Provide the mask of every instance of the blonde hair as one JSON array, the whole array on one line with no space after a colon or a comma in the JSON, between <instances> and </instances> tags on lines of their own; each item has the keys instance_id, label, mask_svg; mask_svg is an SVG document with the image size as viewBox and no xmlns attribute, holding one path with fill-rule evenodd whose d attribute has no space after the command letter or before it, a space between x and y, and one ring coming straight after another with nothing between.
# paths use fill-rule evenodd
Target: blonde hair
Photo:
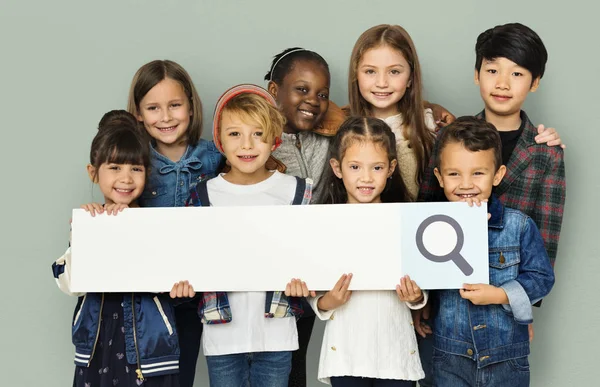
<instances>
[{"instance_id":1,"label":"blonde hair","mask_svg":"<svg viewBox=\"0 0 600 387\"><path fill-rule=\"evenodd\" d=\"M424 118L424 108L422 96L422 74L415 46L408 32L402 26L382 24L371 28L364 32L358 39L353 49L350 62L348 88L351 114L358 116L371 116L371 107L361 94L358 85L358 66L365 52L371 49L382 47L389 47L400 52L410 66L411 73L410 78L410 87L406 89L404 96L398 102L397 107L403 118L404 126L406 131L405 135L416 156L418 169L416 180L420 182L424 171L427 166L434 142L434 136L426 126Z\"/></svg>"},{"instance_id":2,"label":"blonde hair","mask_svg":"<svg viewBox=\"0 0 600 387\"><path fill-rule=\"evenodd\" d=\"M261 139L264 142L270 144L274 142L276 138L281 137L286 120L277 108L270 103L262 96L252 93L242 93L231 98L224 106L218 119L220 125L222 121L222 115L226 112L237 115L244 123L253 123L260 127L263 131Z\"/></svg>"},{"instance_id":3,"label":"blonde hair","mask_svg":"<svg viewBox=\"0 0 600 387\"><path fill-rule=\"evenodd\" d=\"M134 74L129 93L127 111L137 117L139 114L139 104L144 97L152 88L165 79L169 78L179 83L182 87L187 97L190 104L191 115L187 133L187 143L191 145L196 145L200 139L202 132L202 104L199 96L189 75L184 68L175 62L168 60L155 60L144 65Z\"/></svg>"}]
</instances>

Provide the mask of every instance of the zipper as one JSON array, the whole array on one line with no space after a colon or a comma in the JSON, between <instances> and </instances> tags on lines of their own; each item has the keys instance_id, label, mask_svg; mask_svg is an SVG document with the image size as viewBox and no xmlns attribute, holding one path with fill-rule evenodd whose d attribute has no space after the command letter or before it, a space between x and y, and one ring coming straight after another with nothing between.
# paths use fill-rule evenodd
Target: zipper
<instances>
[{"instance_id":1,"label":"zipper","mask_svg":"<svg viewBox=\"0 0 600 387\"><path fill-rule=\"evenodd\" d=\"M144 379L141 368L139 352L137 341L136 326L135 305L134 293L132 293L132 306L133 326L133 330L134 344L136 352L137 360L137 364L138 368L136 369L137 379L143 381Z\"/></svg>"},{"instance_id":2,"label":"zipper","mask_svg":"<svg viewBox=\"0 0 600 387\"><path fill-rule=\"evenodd\" d=\"M301 143L299 134L297 134L295 135L296 139L295 146L300 150L302 148L302 144Z\"/></svg>"},{"instance_id":3,"label":"zipper","mask_svg":"<svg viewBox=\"0 0 600 387\"><path fill-rule=\"evenodd\" d=\"M88 362L88 367L89 367L94 356L95 351L97 343L99 337L100 329L102 321L102 313L104 301L104 293L102 293L101 304L99 318L98 327L97 329L96 336L92 352Z\"/></svg>"},{"instance_id":4,"label":"zipper","mask_svg":"<svg viewBox=\"0 0 600 387\"><path fill-rule=\"evenodd\" d=\"M166 315L158 297L154 296L153 299L163 320L164 323L168 331L169 335L173 335L173 330L171 325Z\"/></svg>"},{"instance_id":5,"label":"zipper","mask_svg":"<svg viewBox=\"0 0 600 387\"><path fill-rule=\"evenodd\" d=\"M73 326L75 326L78 321L79 318L85 303L87 298L87 293L85 294L79 309L74 319Z\"/></svg>"}]
</instances>

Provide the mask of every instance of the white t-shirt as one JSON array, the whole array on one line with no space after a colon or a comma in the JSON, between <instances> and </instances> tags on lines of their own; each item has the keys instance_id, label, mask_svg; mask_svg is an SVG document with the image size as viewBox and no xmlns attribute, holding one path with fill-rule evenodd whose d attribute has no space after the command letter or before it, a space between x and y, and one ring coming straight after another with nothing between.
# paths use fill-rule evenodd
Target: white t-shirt
<instances>
[{"instance_id":1,"label":"white t-shirt","mask_svg":"<svg viewBox=\"0 0 600 387\"><path fill-rule=\"evenodd\" d=\"M298 349L298 339L295 317L275 318L264 318L265 310L266 292L227 292L232 315L232 321L224 324L205 324L203 332L203 351L205 356L212 356L241 353L271 351L292 351ZM296 189L297 181L295 177L282 174L276 171L267 179L257 184L251 185L237 185L226 181L221 175L207 182L207 186L209 199L212 206L292 205Z\"/></svg>"}]
</instances>

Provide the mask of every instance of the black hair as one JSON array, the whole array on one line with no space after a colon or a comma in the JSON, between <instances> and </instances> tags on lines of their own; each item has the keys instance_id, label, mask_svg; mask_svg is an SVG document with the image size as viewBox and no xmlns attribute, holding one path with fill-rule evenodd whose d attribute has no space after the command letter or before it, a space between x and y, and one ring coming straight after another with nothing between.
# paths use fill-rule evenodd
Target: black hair
<instances>
[{"instance_id":1,"label":"black hair","mask_svg":"<svg viewBox=\"0 0 600 387\"><path fill-rule=\"evenodd\" d=\"M334 159L341 163L347 149L357 142L370 142L381 146L387 153L389 163L397 159L395 136L388 125L382 120L371 117L349 117L340 127L336 135L331 142L329 149L329 155L327 160ZM386 185L380 196L382 203L408 202L412 201L409 193L402 178L399 166L396 167L390 178L386 180ZM332 204L347 203L348 195L342 179L338 178L334 173L332 168L328 167L324 174L324 187L323 204Z\"/></svg>"},{"instance_id":2,"label":"black hair","mask_svg":"<svg viewBox=\"0 0 600 387\"><path fill-rule=\"evenodd\" d=\"M467 149L472 152L484 151L494 149L494 157L496 172L502 164L502 145L500 136L494 125L484 120L471 116L464 116L458 118L453 122L444 128L438 138L438 159L436 167L440 166L442 150L449 143L460 143Z\"/></svg>"},{"instance_id":3,"label":"black hair","mask_svg":"<svg viewBox=\"0 0 600 387\"><path fill-rule=\"evenodd\" d=\"M323 57L315 52L297 47L289 48L276 55L273 59L270 69L263 79L267 81L272 81L279 85L281 85L285 77L293 68L296 62L303 61L307 61L316 63L322 66L326 71L328 76L330 76L328 64Z\"/></svg>"},{"instance_id":4,"label":"black hair","mask_svg":"<svg viewBox=\"0 0 600 387\"><path fill-rule=\"evenodd\" d=\"M480 71L483 60L491 60L503 57L508 59L531 72L532 76L532 82L537 78L543 77L548 56L547 50L538 34L528 27L519 23L511 23L490 28L478 36L475 49L476 53L476 57L475 70Z\"/></svg>"},{"instance_id":5,"label":"black hair","mask_svg":"<svg viewBox=\"0 0 600 387\"><path fill-rule=\"evenodd\" d=\"M124 110L112 110L104 115L99 123L98 132L92 142L90 154L90 163L97 171L102 164L107 163L124 164L143 165L148 172L150 165L150 153L148 137L138 128L139 123L133 115Z\"/></svg>"}]
</instances>

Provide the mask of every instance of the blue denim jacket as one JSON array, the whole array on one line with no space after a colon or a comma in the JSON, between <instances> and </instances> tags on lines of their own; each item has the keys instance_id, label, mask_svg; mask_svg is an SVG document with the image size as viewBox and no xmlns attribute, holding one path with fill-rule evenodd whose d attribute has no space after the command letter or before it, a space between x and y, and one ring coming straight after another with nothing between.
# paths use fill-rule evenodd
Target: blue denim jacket
<instances>
[{"instance_id":1,"label":"blue denim jacket","mask_svg":"<svg viewBox=\"0 0 600 387\"><path fill-rule=\"evenodd\" d=\"M185 153L177 163L160 154L151 143L151 168L145 189L139 200L140 207L183 207L189 196L190 189L198 182L214 177L223 157L215 147L214 142L201 139L196 146L188 145Z\"/></svg>"},{"instance_id":2,"label":"blue denim jacket","mask_svg":"<svg viewBox=\"0 0 600 387\"><path fill-rule=\"evenodd\" d=\"M530 351L529 346L528 326L533 320L531 306L549 293L554 283L554 274L540 233L532 219L519 211L504 207L497 198L491 197L488 206L488 211L491 215L488 225L488 231L490 284L502 288L508 296L509 305L475 305L461 297L458 290L444 290L435 292L437 299L437 314L434 322L435 348L441 351L470 358L477 362L478 368L516 358L528 356Z\"/></svg>"}]
</instances>

